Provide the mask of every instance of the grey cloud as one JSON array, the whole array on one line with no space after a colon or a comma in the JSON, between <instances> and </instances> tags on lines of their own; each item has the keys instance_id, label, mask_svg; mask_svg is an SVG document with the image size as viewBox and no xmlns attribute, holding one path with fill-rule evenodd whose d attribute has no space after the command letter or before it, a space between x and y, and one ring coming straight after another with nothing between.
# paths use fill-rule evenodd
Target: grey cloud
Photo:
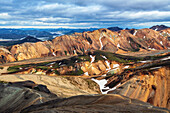
<instances>
[{"instance_id":1,"label":"grey cloud","mask_svg":"<svg viewBox=\"0 0 170 113\"><path fill-rule=\"evenodd\" d=\"M55 25L59 23L63 24L70 26L78 26L78 24L81 26L89 25L94 26L104 27L117 25L122 26L128 26L128 21L132 25L131 23L135 22L140 24L146 22L159 22L164 21L164 23L169 22L170 14L170 1L166 0L162 1L163 0L96 0L98 1L90 0L56 0L42 0L0 0L0 16L3 16L4 13L9 14L0 19L0 25L37 25ZM65 24L69 22L71 24ZM84 24L88 22L90 24Z\"/></svg>"}]
</instances>

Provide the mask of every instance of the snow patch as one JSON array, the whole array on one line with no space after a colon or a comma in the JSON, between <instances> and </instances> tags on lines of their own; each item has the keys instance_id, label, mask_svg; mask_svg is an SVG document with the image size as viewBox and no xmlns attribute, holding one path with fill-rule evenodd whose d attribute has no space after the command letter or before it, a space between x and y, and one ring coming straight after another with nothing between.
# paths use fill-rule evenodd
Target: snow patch
<instances>
[{"instance_id":1,"label":"snow patch","mask_svg":"<svg viewBox=\"0 0 170 113\"><path fill-rule=\"evenodd\" d=\"M92 64L95 60L95 56L90 55L91 61Z\"/></svg>"},{"instance_id":2,"label":"snow patch","mask_svg":"<svg viewBox=\"0 0 170 113\"><path fill-rule=\"evenodd\" d=\"M169 57L163 58L160 60L169 60L170 59L170 55Z\"/></svg>"},{"instance_id":3,"label":"snow patch","mask_svg":"<svg viewBox=\"0 0 170 113\"><path fill-rule=\"evenodd\" d=\"M120 82L119 84L112 88L102 93L102 94L106 94L110 91L112 91L116 89L118 89L116 88L122 84Z\"/></svg>"},{"instance_id":4,"label":"snow patch","mask_svg":"<svg viewBox=\"0 0 170 113\"><path fill-rule=\"evenodd\" d=\"M56 63L54 62L48 64L45 66L48 66Z\"/></svg>"},{"instance_id":5,"label":"snow patch","mask_svg":"<svg viewBox=\"0 0 170 113\"><path fill-rule=\"evenodd\" d=\"M111 89L109 90L113 90L112 91L116 89L117 87L121 85L121 83L120 83Z\"/></svg>"},{"instance_id":6,"label":"snow patch","mask_svg":"<svg viewBox=\"0 0 170 113\"><path fill-rule=\"evenodd\" d=\"M129 68L129 66L125 66L124 69Z\"/></svg>"},{"instance_id":7,"label":"snow patch","mask_svg":"<svg viewBox=\"0 0 170 113\"><path fill-rule=\"evenodd\" d=\"M88 72L83 73L88 76L89 76Z\"/></svg>"},{"instance_id":8,"label":"snow patch","mask_svg":"<svg viewBox=\"0 0 170 113\"><path fill-rule=\"evenodd\" d=\"M145 61L139 61L142 63L153 62L151 60L147 60Z\"/></svg>"},{"instance_id":9,"label":"snow patch","mask_svg":"<svg viewBox=\"0 0 170 113\"><path fill-rule=\"evenodd\" d=\"M117 87L121 85L121 83L120 83L111 89L109 90L111 91L115 90Z\"/></svg>"},{"instance_id":10,"label":"snow patch","mask_svg":"<svg viewBox=\"0 0 170 113\"><path fill-rule=\"evenodd\" d=\"M110 64L107 60L105 61L107 65L109 68L105 70L110 70L111 69Z\"/></svg>"},{"instance_id":11,"label":"snow patch","mask_svg":"<svg viewBox=\"0 0 170 113\"><path fill-rule=\"evenodd\" d=\"M106 93L101 90L103 89L108 89L108 87L105 87L105 85L107 82L107 80L106 79L98 80L93 78L90 80L92 80L98 84L100 88L101 93L104 94Z\"/></svg>"},{"instance_id":12,"label":"snow patch","mask_svg":"<svg viewBox=\"0 0 170 113\"><path fill-rule=\"evenodd\" d=\"M103 45L101 40L102 38L102 34L99 39L99 41L101 45L101 51L103 47Z\"/></svg>"},{"instance_id":13,"label":"snow patch","mask_svg":"<svg viewBox=\"0 0 170 113\"><path fill-rule=\"evenodd\" d=\"M147 48L151 50L157 50L154 48Z\"/></svg>"},{"instance_id":14,"label":"snow patch","mask_svg":"<svg viewBox=\"0 0 170 113\"><path fill-rule=\"evenodd\" d=\"M90 45L90 44L87 40L88 45Z\"/></svg>"},{"instance_id":15,"label":"snow patch","mask_svg":"<svg viewBox=\"0 0 170 113\"><path fill-rule=\"evenodd\" d=\"M105 59L107 59L105 55L104 57L103 55L101 56Z\"/></svg>"},{"instance_id":16,"label":"snow patch","mask_svg":"<svg viewBox=\"0 0 170 113\"><path fill-rule=\"evenodd\" d=\"M115 64L114 63L113 68L116 68L120 66L119 64Z\"/></svg>"},{"instance_id":17,"label":"snow patch","mask_svg":"<svg viewBox=\"0 0 170 113\"><path fill-rule=\"evenodd\" d=\"M118 42L117 47L121 48L120 47L120 44Z\"/></svg>"},{"instance_id":18,"label":"snow patch","mask_svg":"<svg viewBox=\"0 0 170 113\"><path fill-rule=\"evenodd\" d=\"M105 74L103 75L101 75L105 77L107 75Z\"/></svg>"},{"instance_id":19,"label":"snow patch","mask_svg":"<svg viewBox=\"0 0 170 113\"><path fill-rule=\"evenodd\" d=\"M135 36L137 32L137 31L136 29L133 35Z\"/></svg>"},{"instance_id":20,"label":"snow patch","mask_svg":"<svg viewBox=\"0 0 170 113\"><path fill-rule=\"evenodd\" d=\"M154 30L157 31L159 29L157 28Z\"/></svg>"},{"instance_id":21,"label":"snow patch","mask_svg":"<svg viewBox=\"0 0 170 113\"><path fill-rule=\"evenodd\" d=\"M53 51L52 55L53 53L53 56L57 56L56 55Z\"/></svg>"},{"instance_id":22,"label":"snow patch","mask_svg":"<svg viewBox=\"0 0 170 113\"><path fill-rule=\"evenodd\" d=\"M107 57L102 55L102 56L106 61L105 62L109 68L105 70L110 70L111 69L109 61L107 61Z\"/></svg>"},{"instance_id":23,"label":"snow patch","mask_svg":"<svg viewBox=\"0 0 170 113\"><path fill-rule=\"evenodd\" d=\"M162 67L163 66L158 66L160 67L149 68L152 69L158 69Z\"/></svg>"},{"instance_id":24,"label":"snow patch","mask_svg":"<svg viewBox=\"0 0 170 113\"><path fill-rule=\"evenodd\" d=\"M72 51L75 53L73 54L76 54L76 50Z\"/></svg>"},{"instance_id":25,"label":"snow patch","mask_svg":"<svg viewBox=\"0 0 170 113\"><path fill-rule=\"evenodd\" d=\"M163 45L163 43L164 42L160 41L160 44Z\"/></svg>"}]
</instances>

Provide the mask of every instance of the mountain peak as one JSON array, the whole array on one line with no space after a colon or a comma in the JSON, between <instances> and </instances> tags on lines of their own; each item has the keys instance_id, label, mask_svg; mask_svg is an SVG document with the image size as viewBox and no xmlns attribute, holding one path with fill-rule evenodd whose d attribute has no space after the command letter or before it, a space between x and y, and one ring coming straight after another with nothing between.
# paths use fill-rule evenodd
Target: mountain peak
<instances>
[{"instance_id":1,"label":"mountain peak","mask_svg":"<svg viewBox=\"0 0 170 113\"><path fill-rule=\"evenodd\" d=\"M21 41L28 42L35 42L42 41L36 38L31 36L27 36L27 37L21 40Z\"/></svg>"},{"instance_id":2,"label":"mountain peak","mask_svg":"<svg viewBox=\"0 0 170 113\"><path fill-rule=\"evenodd\" d=\"M157 31L163 30L169 28L168 26L162 25L156 25L149 28Z\"/></svg>"},{"instance_id":3,"label":"mountain peak","mask_svg":"<svg viewBox=\"0 0 170 113\"><path fill-rule=\"evenodd\" d=\"M108 27L110 28L106 28L112 31L119 31L124 29L117 27Z\"/></svg>"}]
</instances>

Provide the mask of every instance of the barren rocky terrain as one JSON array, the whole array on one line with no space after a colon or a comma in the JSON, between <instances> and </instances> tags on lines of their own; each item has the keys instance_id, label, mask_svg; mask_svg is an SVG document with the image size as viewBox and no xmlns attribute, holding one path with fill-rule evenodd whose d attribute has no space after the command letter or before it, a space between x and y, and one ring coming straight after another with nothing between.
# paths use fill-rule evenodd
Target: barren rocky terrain
<instances>
[{"instance_id":1,"label":"barren rocky terrain","mask_svg":"<svg viewBox=\"0 0 170 113\"><path fill-rule=\"evenodd\" d=\"M90 32L76 33L69 35L64 35L56 38L51 41L19 44L8 47L0 48L0 85L1 89L0 98L0 111L3 113L20 113L38 113L57 112L61 113L78 112L83 112L87 113L94 112L96 113L101 112L112 113L110 112L119 113L138 113L136 112L145 113L169 113L170 105L170 66L169 68L170 60L170 45L169 40L170 28L157 30L149 29L135 29L115 31L111 31L107 29L101 29Z\"/></svg>"}]
</instances>

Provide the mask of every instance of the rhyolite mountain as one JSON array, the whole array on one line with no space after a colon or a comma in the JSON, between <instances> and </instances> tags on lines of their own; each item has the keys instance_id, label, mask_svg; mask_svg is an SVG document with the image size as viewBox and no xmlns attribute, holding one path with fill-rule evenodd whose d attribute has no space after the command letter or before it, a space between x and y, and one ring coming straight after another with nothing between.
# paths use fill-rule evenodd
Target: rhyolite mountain
<instances>
[{"instance_id":1,"label":"rhyolite mountain","mask_svg":"<svg viewBox=\"0 0 170 113\"><path fill-rule=\"evenodd\" d=\"M122 30L117 32L111 31L107 29L99 29L94 31L90 31L81 33L76 33L69 35L64 35L57 37L51 41L38 42L34 43L26 43L14 45L10 48L7 51L5 48L1 49L1 54L0 54L3 60L3 61L8 62L14 61L13 59L17 60L21 60L33 58L37 58L47 56L65 56L72 55L83 54L90 51L97 50L102 50L111 52L122 53L133 52L144 51L161 50L170 48L169 38L170 36L170 28L159 31L157 31L150 29L144 28L146 29L138 29ZM5 54L8 53L7 55Z\"/></svg>"}]
</instances>

